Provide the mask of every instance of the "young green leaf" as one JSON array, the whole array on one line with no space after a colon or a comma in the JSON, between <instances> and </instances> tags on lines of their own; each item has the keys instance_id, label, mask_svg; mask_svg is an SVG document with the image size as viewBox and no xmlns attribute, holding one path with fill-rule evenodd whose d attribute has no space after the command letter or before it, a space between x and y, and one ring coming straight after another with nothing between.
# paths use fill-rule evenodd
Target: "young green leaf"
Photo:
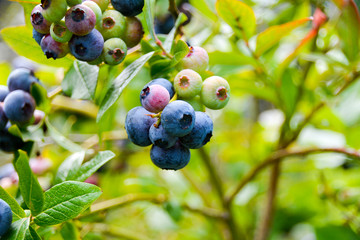
<instances>
[{"instance_id":1,"label":"young green leaf","mask_svg":"<svg viewBox=\"0 0 360 240\"><path fill-rule=\"evenodd\" d=\"M25 237L29 227L30 223L30 219L28 218L22 218L12 223L10 228L5 235L1 237L1 239L12 240L19 240L30 239Z\"/></svg>"},{"instance_id":2,"label":"young green leaf","mask_svg":"<svg viewBox=\"0 0 360 240\"><path fill-rule=\"evenodd\" d=\"M136 75L150 58L153 56L154 52L151 52L144 55L132 63L122 71L118 77L114 80L107 92L102 102L101 103L100 109L98 113L97 120L98 124L103 116L112 105L117 101L121 94L124 89L127 85Z\"/></svg>"},{"instance_id":3,"label":"young green leaf","mask_svg":"<svg viewBox=\"0 0 360 240\"><path fill-rule=\"evenodd\" d=\"M35 217L34 222L40 226L53 225L59 224L74 218L78 216L82 212L90 206L102 193L100 189L96 186L91 184L79 182L70 181L66 181L55 186L45 192L45 203L42 214L41 213Z\"/></svg>"},{"instance_id":4,"label":"young green leaf","mask_svg":"<svg viewBox=\"0 0 360 240\"><path fill-rule=\"evenodd\" d=\"M71 176L69 180L84 181L88 178L94 173L101 167L110 160L115 157L114 153L110 151L102 151L104 152L99 152L94 158L87 162L83 164L79 170L73 175L75 176Z\"/></svg>"},{"instance_id":5,"label":"young green leaf","mask_svg":"<svg viewBox=\"0 0 360 240\"><path fill-rule=\"evenodd\" d=\"M155 1L153 0L145 0L144 5L143 12L144 12L147 28L150 34L150 35L155 42L157 40L154 28L154 18L153 14L155 6Z\"/></svg>"},{"instance_id":6,"label":"young green leaf","mask_svg":"<svg viewBox=\"0 0 360 240\"><path fill-rule=\"evenodd\" d=\"M243 38L248 43L249 38L253 36L256 28L256 20L255 15L252 9L246 4L238 0L217 0L216 5L216 9L221 18L228 24L232 27L234 31L237 36Z\"/></svg>"},{"instance_id":7,"label":"young green leaf","mask_svg":"<svg viewBox=\"0 0 360 240\"><path fill-rule=\"evenodd\" d=\"M180 13L177 19L173 28L167 36L167 37L164 43L164 49L168 52L170 52L173 45L174 38L177 30L181 24L185 22L187 20L187 16L183 13Z\"/></svg>"},{"instance_id":8,"label":"young green leaf","mask_svg":"<svg viewBox=\"0 0 360 240\"><path fill-rule=\"evenodd\" d=\"M69 156L69 157L65 159L58 169L54 182L54 184L58 184L64 181L68 180L72 180L72 178L80 168L83 161L85 157L85 151L81 151L73 154Z\"/></svg>"},{"instance_id":9,"label":"young green leaf","mask_svg":"<svg viewBox=\"0 0 360 240\"><path fill-rule=\"evenodd\" d=\"M276 44L285 36L291 32L291 31L307 22L311 20L311 18L305 18L301 19L290 22L280 25L270 27L258 35L256 45L255 55L260 56Z\"/></svg>"},{"instance_id":10,"label":"young green leaf","mask_svg":"<svg viewBox=\"0 0 360 240\"><path fill-rule=\"evenodd\" d=\"M65 222L62 226L61 231L60 229L61 236L62 236L64 240L79 240L80 238L79 233L74 223L70 222Z\"/></svg>"},{"instance_id":11,"label":"young green leaf","mask_svg":"<svg viewBox=\"0 0 360 240\"><path fill-rule=\"evenodd\" d=\"M34 216L41 212L44 202L43 191L37 179L32 172L29 163L29 159L26 153L22 150L18 150L18 154L14 160L14 166L19 176L19 183L20 191L23 197L24 201L31 211Z\"/></svg>"},{"instance_id":12,"label":"young green leaf","mask_svg":"<svg viewBox=\"0 0 360 240\"><path fill-rule=\"evenodd\" d=\"M10 207L12 211L13 215L13 221L16 221L22 218L26 217L24 210L23 210L15 199L10 195L0 186L0 199L4 200Z\"/></svg>"},{"instance_id":13,"label":"young green leaf","mask_svg":"<svg viewBox=\"0 0 360 240\"><path fill-rule=\"evenodd\" d=\"M38 83L35 83L31 85L31 94L35 100L37 108L40 110L45 111L43 112L47 113L49 112L51 108L51 104L50 100L47 95L47 91L42 85Z\"/></svg>"},{"instance_id":14,"label":"young green leaf","mask_svg":"<svg viewBox=\"0 0 360 240\"><path fill-rule=\"evenodd\" d=\"M34 227L29 226L29 227L26 232L25 236L25 240L41 240L40 236L38 234L33 228Z\"/></svg>"},{"instance_id":15,"label":"young green leaf","mask_svg":"<svg viewBox=\"0 0 360 240\"><path fill-rule=\"evenodd\" d=\"M210 9L208 4L206 0L190 0L190 4L195 8L203 15L214 22L217 22L218 20L218 16Z\"/></svg>"},{"instance_id":16,"label":"young green leaf","mask_svg":"<svg viewBox=\"0 0 360 240\"><path fill-rule=\"evenodd\" d=\"M90 65L85 62L79 61L76 60L65 76L61 84L64 93L72 98L79 99L89 100L93 100L95 96L95 92L97 84L98 77L99 71L99 66Z\"/></svg>"}]
</instances>

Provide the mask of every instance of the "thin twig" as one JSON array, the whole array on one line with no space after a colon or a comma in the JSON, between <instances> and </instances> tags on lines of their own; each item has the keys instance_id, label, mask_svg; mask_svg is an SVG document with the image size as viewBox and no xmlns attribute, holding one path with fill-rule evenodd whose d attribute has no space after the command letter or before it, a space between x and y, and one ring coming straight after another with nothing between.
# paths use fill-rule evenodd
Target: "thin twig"
<instances>
[{"instance_id":1,"label":"thin twig","mask_svg":"<svg viewBox=\"0 0 360 240\"><path fill-rule=\"evenodd\" d=\"M173 15L174 19L177 19L179 15L179 11L176 5L176 1L174 0L169 0L169 9L168 7L169 12Z\"/></svg>"}]
</instances>

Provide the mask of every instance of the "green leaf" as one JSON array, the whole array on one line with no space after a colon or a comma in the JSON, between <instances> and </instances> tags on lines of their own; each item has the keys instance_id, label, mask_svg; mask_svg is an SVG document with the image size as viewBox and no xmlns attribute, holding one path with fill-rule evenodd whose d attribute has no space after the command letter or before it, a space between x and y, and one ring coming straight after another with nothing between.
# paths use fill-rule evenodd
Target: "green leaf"
<instances>
[{"instance_id":1,"label":"green leaf","mask_svg":"<svg viewBox=\"0 0 360 240\"><path fill-rule=\"evenodd\" d=\"M42 141L44 135L43 133L42 124L28 126L26 129L21 129L16 125L15 124L11 126L10 127L8 130L11 134L20 138L25 142L32 141Z\"/></svg>"},{"instance_id":2,"label":"green leaf","mask_svg":"<svg viewBox=\"0 0 360 240\"><path fill-rule=\"evenodd\" d=\"M218 17L209 7L206 1L204 0L190 0L190 4L205 16L209 19L213 21L213 22L217 22L218 21Z\"/></svg>"},{"instance_id":3,"label":"green leaf","mask_svg":"<svg viewBox=\"0 0 360 240\"><path fill-rule=\"evenodd\" d=\"M36 107L40 110L45 111L43 112L48 113L51 109L51 104L50 100L47 95L47 91L42 85L38 83L35 83L31 85L31 94L34 98L36 102Z\"/></svg>"},{"instance_id":4,"label":"green leaf","mask_svg":"<svg viewBox=\"0 0 360 240\"><path fill-rule=\"evenodd\" d=\"M78 230L74 224L75 223L69 222L65 222L62 227L60 231L61 235L62 236L64 240L79 240L80 238L80 236Z\"/></svg>"},{"instance_id":5,"label":"green leaf","mask_svg":"<svg viewBox=\"0 0 360 240\"><path fill-rule=\"evenodd\" d=\"M13 221L16 221L22 218L26 217L24 210L23 210L15 199L10 195L0 186L0 199L4 200L10 207L12 211L13 215Z\"/></svg>"},{"instance_id":6,"label":"green leaf","mask_svg":"<svg viewBox=\"0 0 360 240\"><path fill-rule=\"evenodd\" d=\"M176 21L174 26L170 32L167 36L167 37L164 43L164 49L168 52L170 52L173 45L173 43L177 29L179 28L179 26L187 20L187 16L183 13L180 13Z\"/></svg>"},{"instance_id":7,"label":"green leaf","mask_svg":"<svg viewBox=\"0 0 360 240\"><path fill-rule=\"evenodd\" d=\"M83 151L83 149L80 145L76 144L68 139L64 136L54 127L53 127L48 119L49 118L45 118L45 122L48 129L50 135L56 143L57 143L64 148L72 152L78 152Z\"/></svg>"},{"instance_id":8,"label":"green leaf","mask_svg":"<svg viewBox=\"0 0 360 240\"><path fill-rule=\"evenodd\" d=\"M298 91L293 79L297 76L298 72L295 70L291 69L287 69L284 73L283 75L282 82L280 90L282 98L282 102L284 106L285 113L287 116L291 116L295 110Z\"/></svg>"},{"instance_id":9,"label":"green leaf","mask_svg":"<svg viewBox=\"0 0 360 240\"><path fill-rule=\"evenodd\" d=\"M30 219L28 218L23 218L21 219L16 221L12 223L10 228L5 235L1 237L1 239L12 240L20 240L29 239L25 237L30 224Z\"/></svg>"},{"instance_id":10,"label":"green leaf","mask_svg":"<svg viewBox=\"0 0 360 240\"><path fill-rule=\"evenodd\" d=\"M98 113L97 120L98 124L103 116L112 105L117 101L121 94L124 89L127 85L137 74L148 60L153 56L154 52L147 53L149 54L144 55L132 63L122 71L118 77L114 80L107 92L102 102L101 103L100 109Z\"/></svg>"},{"instance_id":11,"label":"green leaf","mask_svg":"<svg viewBox=\"0 0 360 240\"><path fill-rule=\"evenodd\" d=\"M99 71L99 66L89 65L88 63L76 60L65 76L63 80L61 85L64 93L72 98L76 99L93 100L95 96L95 92L97 84L98 77Z\"/></svg>"},{"instance_id":12,"label":"green leaf","mask_svg":"<svg viewBox=\"0 0 360 240\"><path fill-rule=\"evenodd\" d=\"M18 54L41 64L57 67L62 67L67 68L72 65L73 59L69 54L63 58L57 59L55 60L51 59L47 59L40 47L32 37L32 30L24 26L19 26L17 27L11 27L5 28L1 30L1 34L5 42Z\"/></svg>"},{"instance_id":13,"label":"green leaf","mask_svg":"<svg viewBox=\"0 0 360 240\"><path fill-rule=\"evenodd\" d=\"M20 191L23 197L24 201L31 211L34 216L41 212L44 202L43 191L37 179L33 174L30 167L29 163L29 159L26 153L22 150L18 150L18 154L14 161L14 166L19 176L19 183Z\"/></svg>"},{"instance_id":14,"label":"green leaf","mask_svg":"<svg viewBox=\"0 0 360 240\"><path fill-rule=\"evenodd\" d=\"M40 236L37 233L30 225L26 232L25 239L26 240L41 240Z\"/></svg>"},{"instance_id":15,"label":"green leaf","mask_svg":"<svg viewBox=\"0 0 360 240\"><path fill-rule=\"evenodd\" d=\"M154 16L153 14L155 6L155 0L145 0L144 5L143 11L145 16L145 19L148 31L149 31L150 35L155 42L157 39L154 28Z\"/></svg>"},{"instance_id":16,"label":"green leaf","mask_svg":"<svg viewBox=\"0 0 360 240\"><path fill-rule=\"evenodd\" d=\"M249 64L255 66L257 65L256 60L253 59L255 58L250 57L238 52L225 52L215 51L209 53L210 65L245 65Z\"/></svg>"},{"instance_id":17,"label":"green leaf","mask_svg":"<svg viewBox=\"0 0 360 240\"><path fill-rule=\"evenodd\" d=\"M228 24L231 26L237 36L243 38L247 42L249 38L253 36L256 28L256 20L255 15L252 9L246 4L238 0L217 0L216 5L216 9L221 18Z\"/></svg>"},{"instance_id":18,"label":"green leaf","mask_svg":"<svg viewBox=\"0 0 360 240\"><path fill-rule=\"evenodd\" d=\"M258 35L257 40L255 54L256 56L260 56L265 52L278 43L282 38L288 34L293 30L298 27L311 20L311 18L305 18L301 19L290 22L280 25L270 27Z\"/></svg>"},{"instance_id":19,"label":"green leaf","mask_svg":"<svg viewBox=\"0 0 360 240\"><path fill-rule=\"evenodd\" d=\"M71 179L68 180L84 181L110 160L115 157L114 153L110 151L102 151L104 152L99 152L94 158L87 162L83 164L79 170L78 170L74 176L71 176Z\"/></svg>"},{"instance_id":20,"label":"green leaf","mask_svg":"<svg viewBox=\"0 0 360 240\"><path fill-rule=\"evenodd\" d=\"M90 206L102 193L100 189L96 186L91 184L79 182L67 181L54 186L54 187L45 192L45 204L42 213L35 217L34 222L40 226L53 225L59 224L74 218L78 216L82 212Z\"/></svg>"},{"instance_id":21,"label":"green leaf","mask_svg":"<svg viewBox=\"0 0 360 240\"><path fill-rule=\"evenodd\" d=\"M358 235L350 228L346 226L326 225L328 226L320 227L316 228L315 231L316 239L319 240L339 239L344 240L356 240L360 239Z\"/></svg>"},{"instance_id":22,"label":"green leaf","mask_svg":"<svg viewBox=\"0 0 360 240\"><path fill-rule=\"evenodd\" d=\"M54 182L54 184L57 184L67 180L71 180L71 177L75 175L76 173L80 168L83 161L85 157L85 151L80 151L82 152L78 152L71 155L66 159L63 162L58 169Z\"/></svg>"}]
</instances>

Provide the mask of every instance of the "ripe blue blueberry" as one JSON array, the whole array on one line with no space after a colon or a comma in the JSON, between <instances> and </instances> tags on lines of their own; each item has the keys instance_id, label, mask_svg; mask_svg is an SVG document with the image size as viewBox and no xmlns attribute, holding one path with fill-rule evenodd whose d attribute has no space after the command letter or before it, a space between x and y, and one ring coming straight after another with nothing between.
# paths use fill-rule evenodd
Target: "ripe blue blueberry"
<instances>
[{"instance_id":1,"label":"ripe blue blueberry","mask_svg":"<svg viewBox=\"0 0 360 240\"><path fill-rule=\"evenodd\" d=\"M141 91L140 96L140 100L143 107L147 110L154 113L157 113L163 110L170 100L170 96L168 91L167 90L167 89L160 85L155 84L153 85L147 86Z\"/></svg>"},{"instance_id":2,"label":"ripe blue blueberry","mask_svg":"<svg viewBox=\"0 0 360 240\"><path fill-rule=\"evenodd\" d=\"M200 96L201 96L201 100L205 106L211 109L220 109L226 106L230 98L230 87L227 81L223 78L217 76L213 76L208 78L203 82L203 84Z\"/></svg>"},{"instance_id":3,"label":"ripe blue blueberry","mask_svg":"<svg viewBox=\"0 0 360 240\"><path fill-rule=\"evenodd\" d=\"M38 32L44 34L46 34L50 32L50 28L51 22L47 21L43 16L42 11L43 13L43 10L40 4L39 4L35 6L31 13L31 22L34 29Z\"/></svg>"},{"instance_id":4,"label":"ripe blue blueberry","mask_svg":"<svg viewBox=\"0 0 360 240\"><path fill-rule=\"evenodd\" d=\"M9 93L9 90L7 86L1 85L0 86L0 102L3 102L6 97Z\"/></svg>"},{"instance_id":5,"label":"ripe blue blueberry","mask_svg":"<svg viewBox=\"0 0 360 240\"><path fill-rule=\"evenodd\" d=\"M183 146L178 142L175 145L169 148L163 148L153 145L150 152L150 157L153 163L160 168L166 170L177 170L181 169L187 165L190 160L190 150L187 148Z\"/></svg>"},{"instance_id":6,"label":"ripe blue blueberry","mask_svg":"<svg viewBox=\"0 0 360 240\"><path fill-rule=\"evenodd\" d=\"M126 27L125 32L122 38L128 47L131 48L135 46L140 43L141 39L142 39L144 34L143 27L140 20L138 18L134 17L127 17L126 20Z\"/></svg>"},{"instance_id":7,"label":"ripe blue blueberry","mask_svg":"<svg viewBox=\"0 0 360 240\"><path fill-rule=\"evenodd\" d=\"M119 64L125 59L127 52L127 47L125 43L122 39L118 38L110 38L104 42L103 53L103 58L105 62L106 63L110 65L115 65Z\"/></svg>"},{"instance_id":8,"label":"ripe blue blueberry","mask_svg":"<svg viewBox=\"0 0 360 240\"><path fill-rule=\"evenodd\" d=\"M152 114L142 107L135 107L129 111L126 117L125 124L125 128L128 135L128 138L135 144L139 146L147 146L151 145L151 142L149 138L149 129L155 122L157 120L148 115Z\"/></svg>"},{"instance_id":9,"label":"ripe blue blueberry","mask_svg":"<svg viewBox=\"0 0 360 240\"><path fill-rule=\"evenodd\" d=\"M152 143L157 146L163 148L168 148L174 146L178 139L179 138L170 135L165 131L161 124L157 127L153 124L150 128L149 133L149 137Z\"/></svg>"},{"instance_id":10,"label":"ripe blue blueberry","mask_svg":"<svg viewBox=\"0 0 360 240\"><path fill-rule=\"evenodd\" d=\"M3 107L4 106L0 105L0 130L3 130L5 127L8 121L8 120L3 109Z\"/></svg>"},{"instance_id":11,"label":"ripe blue blueberry","mask_svg":"<svg viewBox=\"0 0 360 240\"><path fill-rule=\"evenodd\" d=\"M98 58L102 54L104 43L104 39L100 32L95 29L94 29L87 35L83 36L79 36L73 35L72 39L69 42L70 51L74 56L76 58L80 60L87 61L92 61Z\"/></svg>"},{"instance_id":12,"label":"ripe blue blueberry","mask_svg":"<svg viewBox=\"0 0 360 240\"><path fill-rule=\"evenodd\" d=\"M171 82L166 79L162 78L159 78L155 79L151 81L147 84L146 84L144 88L149 86L157 84L162 86L167 89L170 95L170 99L174 96L175 92L175 91Z\"/></svg>"},{"instance_id":13,"label":"ripe blue blueberry","mask_svg":"<svg viewBox=\"0 0 360 240\"><path fill-rule=\"evenodd\" d=\"M189 51L188 55L183 58L178 65L177 64L178 69L191 69L199 73L200 73L204 72L207 68L209 63L209 58L208 54L205 49L196 46L194 47L189 47Z\"/></svg>"},{"instance_id":14,"label":"ripe blue blueberry","mask_svg":"<svg viewBox=\"0 0 360 240\"><path fill-rule=\"evenodd\" d=\"M118 38L124 35L126 24L125 17L121 15L118 11L114 10L106 10L103 14L100 22L98 26L98 28L105 40L112 38Z\"/></svg>"},{"instance_id":15,"label":"ripe blue blueberry","mask_svg":"<svg viewBox=\"0 0 360 240\"><path fill-rule=\"evenodd\" d=\"M199 94L201 90L202 86L202 79L200 75L196 72L194 70L188 69L184 69L177 74L174 80L174 87L179 97L186 98L192 98Z\"/></svg>"},{"instance_id":16,"label":"ripe blue blueberry","mask_svg":"<svg viewBox=\"0 0 360 240\"><path fill-rule=\"evenodd\" d=\"M28 124L32 118L36 107L36 105L35 101L32 96L28 93L22 90L16 90L9 93L4 102L4 110L5 114L10 121L17 124L22 125Z\"/></svg>"},{"instance_id":17,"label":"ripe blue blueberry","mask_svg":"<svg viewBox=\"0 0 360 240\"><path fill-rule=\"evenodd\" d=\"M13 71L12 71L8 77L7 84L10 91L18 90L19 89L27 92L30 93L30 89L32 84L37 83L40 81L34 76L34 72L26 68L18 68Z\"/></svg>"},{"instance_id":18,"label":"ripe blue blueberry","mask_svg":"<svg viewBox=\"0 0 360 240\"><path fill-rule=\"evenodd\" d=\"M8 230L9 229L12 222L12 212L10 207L4 200L0 199L0 237L4 235Z\"/></svg>"},{"instance_id":19,"label":"ripe blue blueberry","mask_svg":"<svg viewBox=\"0 0 360 240\"><path fill-rule=\"evenodd\" d=\"M144 0L111 0L113 7L123 15L126 16L135 16L141 13L144 6Z\"/></svg>"},{"instance_id":20,"label":"ripe blue blueberry","mask_svg":"<svg viewBox=\"0 0 360 240\"><path fill-rule=\"evenodd\" d=\"M21 138L20 138L9 133L8 129L11 125L10 122L8 122L5 128L1 130L0 131L0 150L4 151L5 152L14 152L19 149L21 149L24 145L24 143Z\"/></svg>"},{"instance_id":21,"label":"ripe blue blueberry","mask_svg":"<svg viewBox=\"0 0 360 240\"><path fill-rule=\"evenodd\" d=\"M168 104L164 109L161 114L161 123L163 127L167 133L173 136L181 137L186 135L190 133L194 126L195 120L195 112L192 106L188 103L179 99Z\"/></svg>"},{"instance_id":22,"label":"ripe blue blueberry","mask_svg":"<svg viewBox=\"0 0 360 240\"><path fill-rule=\"evenodd\" d=\"M41 43L40 45L42 50L48 59L51 58L55 59L65 57L66 55L69 51L69 47L67 43L63 43L57 42L52 38L50 34L48 34L42 38Z\"/></svg>"},{"instance_id":23,"label":"ripe blue blueberry","mask_svg":"<svg viewBox=\"0 0 360 240\"><path fill-rule=\"evenodd\" d=\"M67 4L66 0L41 0L41 6L43 9L43 13L42 11L43 16L47 21L51 22L55 22L59 21L64 17L67 10Z\"/></svg>"},{"instance_id":24,"label":"ripe blue blueberry","mask_svg":"<svg viewBox=\"0 0 360 240\"><path fill-rule=\"evenodd\" d=\"M196 149L200 148L210 141L210 139L212 136L213 127L213 123L211 119L206 113L202 112L195 112L196 117L194 126L191 132L183 137L180 138L180 142L186 147L190 148L191 149Z\"/></svg>"},{"instance_id":25,"label":"ripe blue blueberry","mask_svg":"<svg viewBox=\"0 0 360 240\"><path fill-rule=\"evenodd\" d=\"M155 18L155 32L158 34L167 34L171 31L175 24L175 22L174 18L171 14L167 14L165 17L161 18Z\"/></svg>"},{"instance_id":26,"label":"ripe blue blueberry","mask_svg":"<svg viewBox=\"0 0 360 240\"><path fill-rule=\"evenodd\" d=\"M34 40L38 43L39 46L41 43L42 38L46 35L44 34L42 34L38 32L34 29L32 31L33 36L32 36Z\"/></svg>"},{"instance_id":27,"label":"ripe blue blueberry","mask_svg":"<svg viewBox=\"0 0 360 240\"><path fill-rule=\"evenodd\" d=\"M70 8L66 13L65 18L65 22L66 26L69 30L71 32L76 35L81 36L87 35L88 34L94 29L96 21L96 17L95 14L92 9L82 4L78 4Z\"/></svg>"}]
</instances>

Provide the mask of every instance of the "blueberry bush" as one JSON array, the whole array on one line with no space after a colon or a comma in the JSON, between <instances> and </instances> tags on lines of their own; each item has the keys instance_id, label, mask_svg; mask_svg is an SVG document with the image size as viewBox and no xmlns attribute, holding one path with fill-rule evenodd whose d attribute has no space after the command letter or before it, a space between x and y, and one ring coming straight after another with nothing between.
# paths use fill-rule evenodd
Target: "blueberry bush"
<instances>
[{"instance_id":1,"label":"blueberry bush","mask_svg":"<svg viewBox=\"0 0 360 240\"><path fill-rule=\"evenodd\" d=\"M0 52L0 93L0 238L14 240L176 239L335 240L360 239L360 178L359 174L360 70L360 1L353 0L110 0L12 0L8 2L0 1ZM13 18L22 23L13 26Z\"/></svg>"}]
</instances>

